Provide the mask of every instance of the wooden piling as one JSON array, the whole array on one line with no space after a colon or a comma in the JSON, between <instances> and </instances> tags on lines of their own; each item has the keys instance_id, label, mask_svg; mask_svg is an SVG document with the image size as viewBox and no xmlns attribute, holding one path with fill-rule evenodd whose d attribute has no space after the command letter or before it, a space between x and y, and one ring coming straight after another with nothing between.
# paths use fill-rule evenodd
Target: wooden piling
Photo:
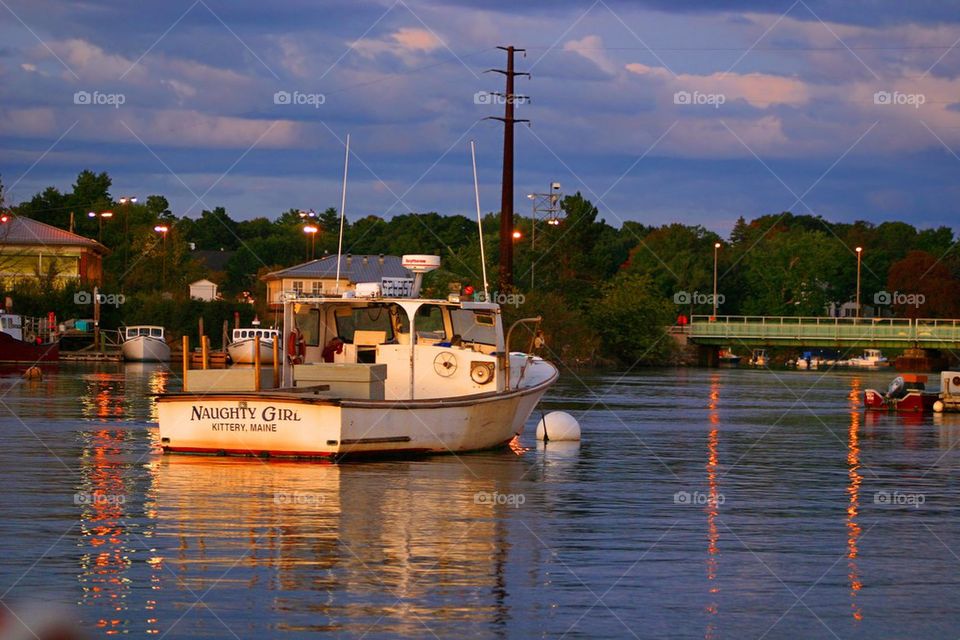
<instances>
[{"instance_id":1,"label":"wooden piling","mask_svg":"<svg viewBox=\"0 0 960 640\"><path fill-rule=\"evenodd\" d=\"M201 351L202 369L207 370L209 366L209 340L207 336L201 335Z\"/></svg>"},{"instance_id":2,"label":"wooden piling","mask_svg":"<svg viewBox=\"0 0 960 640\"><path fill-rule=\"evenodd\" d=\"M183 369L183 391L187 391L187 379L190 366L189 336L185 334L182 338L182 351L183 361L182 365Z\"/></svg>"},{"instance_id":3,"label":"wooden piling","mask_svg":"<svg viewBox=\"0 0 960 640\"><path fill-rule=\"evenodd\" d=\"M273 384L274 388L280 388L280 374L279 351L279 343L280 339L279 335L274 338L272 345L273 345L272 351L273 361Z\"/></svg>"}]
</instances>

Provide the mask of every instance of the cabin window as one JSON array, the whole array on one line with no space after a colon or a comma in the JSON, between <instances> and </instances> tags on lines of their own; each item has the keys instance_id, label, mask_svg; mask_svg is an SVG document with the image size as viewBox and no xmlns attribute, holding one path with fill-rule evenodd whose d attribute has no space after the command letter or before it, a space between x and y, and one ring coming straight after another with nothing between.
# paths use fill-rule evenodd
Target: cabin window
<instances>
[{"instance_id":1,"label":"cabin window","mask_svg":"<svg viewBox=\"0 0 960 640\"><path fill-rule=\"evenodd\" d=\"M348 316L337 314L336 319L338 336L348 343L353 343L355 331L383 331L387 341L394 341L394 334L390 311L386 305L377 305L375 306L353 308Z\"/></svg>"},{"instance_id":2,"label":"cabin window","mask_svg":"<svg viewBox=\"0 0 960 640\"><path fill-rule=\"evenodd\" d=\"M299 311L295 311L294 317L295 325L302 333L307 346L319 346L320 342L319 310L305 305L294 305L301 307Z\"/></svg>"},{"instance_id":3,"label":"cabin window","mask_svg":"<svg viewBox=\"0 0 960 640\"><path fill-rule=\"evenodd\" d=\"M296 295L302 295L304 287L303 285L303 281L293 281L293 290Z\"/></svg>"},{"instance_id":4,"label":"cabin window","mask_svg":"<svg viewBox=\"0 0 960 640\"><path fill-rule=\"evenodd\" d=\"M425 305L418 308L416 313L415 328L418 337L434 340L442 340L446 337L442 309L436 305Z\"/></svg>"},{"instance_id":5,"label":"cabin window","mask_svg":"<svg viewBox=\"0 0 960 640\"><path fill-rule=\"evenodd\" d=\"M162 330L160 329L151 329L150 332L151 337L163 338L162 337Z\"/></svg>"},{"instance_id":6,"label":"cabin window","mask_svg":"<svg viewBox=\"0 0 960 640\"><path fill-rule=\"evenodd\" d=\"M496 330L496 320L493 313L468 310L464 309L451 309L451 319L454 333L460 335L465 342L472 342L496 346L497 341Z\"/></svg>"}]
</instances>

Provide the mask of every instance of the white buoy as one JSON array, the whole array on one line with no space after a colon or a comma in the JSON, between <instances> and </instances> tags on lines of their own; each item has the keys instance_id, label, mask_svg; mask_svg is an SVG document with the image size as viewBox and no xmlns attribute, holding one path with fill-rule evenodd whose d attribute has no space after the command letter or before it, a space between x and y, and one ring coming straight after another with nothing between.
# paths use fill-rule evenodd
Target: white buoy
<instances>
[{"instance_id":1,"label":"white buoy","mask_svg":"<svg viewBox=\"0 0 960 640\"><path fill-rule=\"evenodd\" d=\"M941 400L937 400L933 405L933 411L936 413L942 413L944 409L944 404Z\"/></svg>"},{"instance_id":2,"label":"white buoy","mask_svg":"<svg viewBox=\"0 0 960 640\"><path fill-rule=\"evenodd\" d=\"M564 412L555 411L547 414L538 422L536 434L538 441L579 441L581 438L581 431L580 426L575 418L569 414Z\"/></svg>"}]
</instances>

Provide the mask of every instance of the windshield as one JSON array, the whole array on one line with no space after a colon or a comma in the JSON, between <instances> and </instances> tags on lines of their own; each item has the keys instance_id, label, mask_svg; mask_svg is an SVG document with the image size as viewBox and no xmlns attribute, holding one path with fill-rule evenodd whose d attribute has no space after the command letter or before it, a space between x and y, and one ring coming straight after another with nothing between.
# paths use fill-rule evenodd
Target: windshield
<instances>
[{"instance_id":1,"label":"windshield","mask_svg":"<svg viewBox=\"0 0 960 640\"><path fill-rule=\"evenodd\" d=\"M496 346L497 341L496 326L496 318L494 312L459 309L452 309L450 313L454 334L458 335L466 342L472 342Z\"/></svg>"}]
</instances>

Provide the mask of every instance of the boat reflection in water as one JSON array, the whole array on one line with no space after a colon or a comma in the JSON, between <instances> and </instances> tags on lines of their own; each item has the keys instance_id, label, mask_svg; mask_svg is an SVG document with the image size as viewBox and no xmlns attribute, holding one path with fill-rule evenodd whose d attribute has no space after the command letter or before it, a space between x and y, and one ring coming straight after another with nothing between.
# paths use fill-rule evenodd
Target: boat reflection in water
<instances>
[{"instance_id":1,"label":"boat reflection in water","mask_svg":"<svg viewBox=\"0 0 960 640\"><path fill-rule=\"evenodd\" d=\"M211 626L224 633L223 623L243 638L253 627L296 632L323 631L421 636L436 628L454 632L463 624L503 624L507 617L505 585L507 510L517 482L530 466L512 451L419 461L344 465L183 456L168 456L151 463L155 547L166 550L153 561L162 568L160 597L182 604L183 613L203 594L216 587L215 617L195 611L176 624L175 635L189 635ZM175 621L167 620L162 627L165 633Z\"/></svg>"}]
</instances>

